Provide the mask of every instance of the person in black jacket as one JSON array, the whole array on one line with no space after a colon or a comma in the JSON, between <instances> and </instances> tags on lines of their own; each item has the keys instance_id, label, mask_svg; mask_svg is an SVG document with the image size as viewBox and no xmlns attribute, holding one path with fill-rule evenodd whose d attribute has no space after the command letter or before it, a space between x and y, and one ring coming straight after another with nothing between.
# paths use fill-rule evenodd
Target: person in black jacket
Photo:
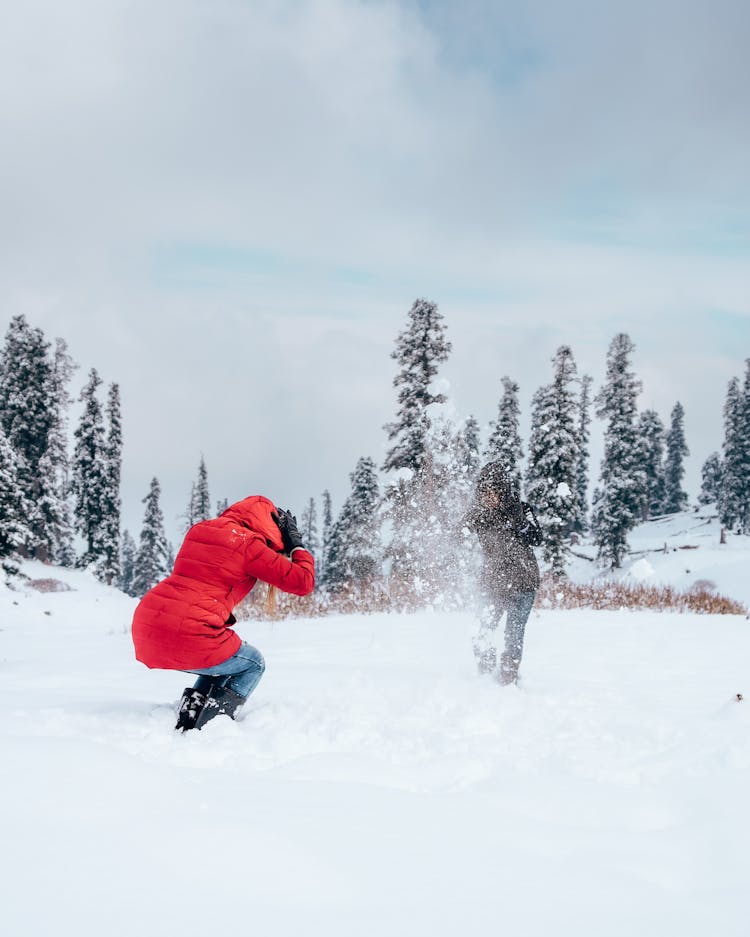
<instances>
[{"instance_id":1,"label":"person in black jacket","mask_svg":"<svg viewBox=\"0 0 750 937\"><path fill-rule=\"evenodd\" d=\"M500 462L491 462L484 466L478 477L473 503L465 519L466 526L477 534L483 554L483 565L480 582L483 601L478 630L474 642L474 650L480 673L492 673L502 685L516 683L523 650L525 628L540 583L539 569L532 547L542 543L540 527L531 507L520 499ZM504 650L498 663L495 633L504 614L506 614Z\"/></svg>"}]
</instances>

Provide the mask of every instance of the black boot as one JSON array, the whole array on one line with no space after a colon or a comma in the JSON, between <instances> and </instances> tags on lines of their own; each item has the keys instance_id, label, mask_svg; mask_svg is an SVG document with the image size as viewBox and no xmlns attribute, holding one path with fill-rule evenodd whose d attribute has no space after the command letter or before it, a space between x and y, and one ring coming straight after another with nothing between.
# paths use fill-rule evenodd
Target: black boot
<instances>
[{"instance_id":1,"label":"black boot","mask_svg":"<svg viewBox=\"0 0 750 937\"><path fill-rule=\"evenodd\" d=\"M199 729L216 716L225 714L234 719L237 712L244 703L246 699L227 686L212 688L198 716L195 727Z\"/></svg>"},{"instance_id":2,"label":"black boot","mask_svg":"<svg viewBox=\"0 0 750 937\"><path fill-rule=\"evenodd\" d=\"M206 704L208 697L204 694L192 688L186 688L183 693L178 709L178 719L175 729L184 732L189 730L195 728L199 717Z\"/></svg>"},{"instance_id":3,"label":"black boot","mask_svg":"<svg viewBox=\"0 0 750 937\"><path fill-rule=\"evenodd\" d=\"M477 662L478 672L481 675L493 673L496 667L497 652L495 646L481 647L475 644L474 649L475 658Z\"/></svg>"},{"instance_id":4,"label":"black boot","mask_svg":"<svg viewBox=\"0 0 750 937\"><path fill-rule=\"evenodd\" d=\"M504 686L518 683L518 673L520 661L515 659L510 655L503 653L501 656L500 666L496 675L496 678L500 684Z\"/></svg>"}]
</instances>

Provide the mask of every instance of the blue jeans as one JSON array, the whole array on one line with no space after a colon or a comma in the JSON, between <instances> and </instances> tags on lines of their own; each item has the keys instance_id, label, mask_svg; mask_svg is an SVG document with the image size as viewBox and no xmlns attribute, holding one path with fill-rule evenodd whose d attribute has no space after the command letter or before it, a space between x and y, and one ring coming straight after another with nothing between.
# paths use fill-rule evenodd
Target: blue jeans
<instances>
[{"instance_id":1,"label":"blue jeans","mask_svg":"<svg viewBox=\"0 0 750 937\"><path fill-rule=\"evenodd\" d=\"M493 673L499 662L501 672L498 676L510 676L515 680L522 657L526 623L528 619L534 603L536 593L531 591L512 594L506 597L491 594L487 595L480 615L479 627L474 640L474 650L480 673ZM504 633L504 651L498 663L495 633L502 618L507 611Z\"/></svg>"},{"instance_id":2,"label":"blue jeans","mask_svg":"<svg viewBox=\"0 0 750 937\"><path fill-rule=\"evenodd\" d=\"M257 685L265 669L265 661L260 651L247 643L243 642L237 652L225 661L212 667L187 671L199 675L198 679L193 688L204 694L209 692L212 686L227 687L245 699L250 695Z\"/></svg>"}]
</instances>

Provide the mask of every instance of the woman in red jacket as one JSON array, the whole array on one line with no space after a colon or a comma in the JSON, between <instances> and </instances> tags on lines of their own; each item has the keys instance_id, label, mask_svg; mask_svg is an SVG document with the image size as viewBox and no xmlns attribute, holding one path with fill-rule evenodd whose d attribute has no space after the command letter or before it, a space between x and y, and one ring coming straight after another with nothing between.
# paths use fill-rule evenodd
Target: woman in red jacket
<instances>
[{"instance_id":1,"label":"woman in red jacket","mask_svg":"<svg viewBox=\"0 0 750 937\"><path fill-rule=\"evenodd\" d=\"M189 530L175 560L173 573L144 595L135 612L132 627L136 658L148 667L186 671L200 675L194 687L185 689L180 703L177 730L199 729L215 715L226 714L233 718L261 678L266 665L260 652L240 639L230 626L236 623L232 611L259 579L290 594L307 595L314 587L314 558L304 547L294 517L262 496L251 496L231 506L217 518L198 523Z\"/></svg>"}]
</instances>

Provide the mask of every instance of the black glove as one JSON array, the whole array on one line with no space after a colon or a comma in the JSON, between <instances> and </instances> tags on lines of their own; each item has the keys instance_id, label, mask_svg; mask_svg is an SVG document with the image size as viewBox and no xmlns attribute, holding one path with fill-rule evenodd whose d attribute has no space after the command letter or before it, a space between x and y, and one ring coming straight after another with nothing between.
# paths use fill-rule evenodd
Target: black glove
<instances>
[{"instance_id":1,"label":"black glove","mask_svg":"<svg viewBox=\"0 0 750 937\"><path fill-rule=\"evenodd\" d=\"M272 513L272 518L279 527L281 534L285 553L290 553L294 548L303 547L302 537L297 527L296 518L289 510L278 509L277 512Z\"/></svg>"},{"instance_id":2,"label":"black glove","mask_svg":"<svg viewBox=\"0 0 750 937\"><path fill-rule=\"evenodd\" d=\"M537 546L541 544L543 540L543 536L541 528L534 512L530 505L525 502L521 502L524 521L524 525L520 532L529 546Z\"/></svg>"}]
</instances>

